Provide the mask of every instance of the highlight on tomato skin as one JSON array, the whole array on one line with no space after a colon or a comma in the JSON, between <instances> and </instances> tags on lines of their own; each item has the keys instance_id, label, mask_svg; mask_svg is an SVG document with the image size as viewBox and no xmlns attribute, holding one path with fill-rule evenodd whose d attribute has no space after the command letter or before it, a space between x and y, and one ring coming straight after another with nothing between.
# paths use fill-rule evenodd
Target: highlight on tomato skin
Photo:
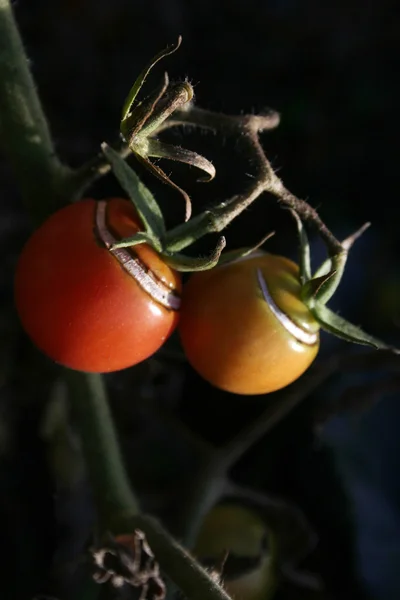
<instances>
[{"instance_id":1,"label":"highlight on tomato skin","mask_svg":"<svg viewBox=\"0 0 400 600\"><path fill-rule=\"evenodd\" d=\"M215 563L217 569L222 562L222 584L230 596L236 600L262 600L265 596L270 576L270 555L268 549L268 531L265 523L256 512L240 504L226 502L218 505L211 509L205 517L200 529L194 548L194 554L205 564Z\"/></svg>"},{"instance_id":2,"label":"highlight on tomato skin","mask_svg":"<svg viewBox=\"0 0 400 600\"><path fill-rule=\"evenodd\" d=\"M124 267L101 241L96 225L96 209L101 205L93 199L85 199L57 211L34 232L23 249L17 264L14 289L16 306L22 325L37 347L56 362L73 369L89 372L112 372L137 364L155 353L177 327L179 311L164 305L154 299ZM168 266L154 250L144 243L130 249L126 257L138 262L151 284L164 290L179 302L181 287L180 275ZM133 205L127 200L112 197L104 202L106 224L112 235L118 239L131 236L141 229L141 224Z\"/></svg>"},{"instance_id":3,"label":"highlight on tomato skin","mask_svg":"<svg viewBox=\"0 0 400 600\"><path fill-rule=\"evenodd\" d=\"M286 257L259 252L208 271L193 274L185 285L183 291L179 331L183 349L190 364L203 378L220 389L237 394L250 395L269 393L280 389L295 381L311 364L319 351L319 324L301 299L301 289L298 266Z\"/></svg>"}]
</instances>

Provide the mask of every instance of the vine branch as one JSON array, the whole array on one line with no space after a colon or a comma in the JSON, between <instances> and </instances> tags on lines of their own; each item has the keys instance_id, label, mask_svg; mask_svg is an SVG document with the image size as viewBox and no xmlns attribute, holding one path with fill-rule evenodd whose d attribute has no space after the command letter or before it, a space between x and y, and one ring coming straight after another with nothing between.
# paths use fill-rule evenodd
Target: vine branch
<instances>
[{"instance_id":1,"label":"vine branch","mask_svg":"<svg viewBox=\"0 0 400 600\"><path fill-rule=\"evenodd\" d=\"M232 484L229 479L229 471L244 454L267 434L297 406L333 375L339 371L369 370L379 368L384 368L397 373L400 369L400 357L388 351L377 352L373 351L358 354L340 351L319 364L312 366L307 373L289 387L273 394L265 411L221 448L215 448L210 444L203 456L203 461L187 495L186 508L178 525L178 532L188 547L192 547L204 517L214 504L232 489ZM346 408L343 398L341 402L328 407L320 407L315 417L316 428L329 417ZM399 388L399 377L395 375L384 383L384 391L390 392ZM372 387L367 399L376 395L380 384Z\"/></svg>"},{"instance_id":2,"label":"vine branch","mask_svg":"<svg viewBox=\"0 0 400 600\"><path fill-rule=\"evenodd\" d=\"M85 459L90 468L89 475L93 489L102 532L111 531L115 534L132 532L138 528L145 533L149 543L162 569L190 600L231 600L221 586L211 578L205 569L175 540L167 533L157 520L150 516L140 513L138 501L133 493L124 468L115 430L107 402L103 379L97 375L85 375L69 370L66 374L66 380L78 425Z\"/></svg>"},{"instance_id":3,"label":"vine branch","mask_svg":"<svg viewBox=\"0 0 400 600\"><path fill-rule=\"evenodd\" d=\"M107 401L107 395L103 378L95 374L85 374L68 370L65 375L70 398L80 435L84 455L89 468L89 474L95 499L95 503L102 531L113 530L115 520L119 520L119 515L136 515L139 511L139 504L127 479L111 415Z\"/></svg>"},{"instance_id":4,"label":"vine branch","mask_svg":"<svg viewBox=\"0 0 400 600\"><path fill-rule=\"evenodd\" d=\"M166 249L170 252L178 252L193 243L201 229L203 235L210 233L219 233L224 229L262 194L267 192L275 196L280 203L293 210L306 222L314 226L327 246L330 257L347 255L347 250L331 232L319 216L316 210L305 201L298 198L288 190L274 171L260 142L259 134L273 129L279 125L280 115L272 109L260 115L229 116L200 108L191 103L186 107L176 111L173 116L162 123L152 135L153 137L173 127L189 125L236 137L246 146L249 159L256 167L255 177L244 192L220 203L210 209L167 232L165 243ZM80 186L86 186L111 169L104 155L100 154L80 169L76 175ZM129 148L121 142L116 149L124 158L131 153Z\"/></svg>"},{"instance_id":5,"label":"vine branch","mask_svg":"<svg viewBox=\"0 0 400 600\"><path fill-rule=\"evenodd\" d=\"M345 252L341 244L330 231L313 208L305 201L298 198L286 189L279 177L277 176L265 154L259 138L260 133L275 128L279 123L279 114L272 110L263 115L230 116L216 113L191 105L184 110L176 111L171 121L167 120L163 125L162 129L182 125L192 125L235 136L243 141L248 151L249 158L256 166L257 172L254 180L245 192L228 199L205 213L191 220L189 224L184 224L173 229L167 234L167 245L169 250L181 250L192 242L191 233L198 229L200 225L209 233L220 232L235 218L263 193L268 192L276 196L281 203L295 211L303 220L314 225L318 230L328 249L331 256ZM184 231L186 239L181 239Z\"/></svg>"},{"instance_id":6,"label":"vine branch","mask_svg":"<svg viewBox=\"0 0 400 600\"><path fill-rule=\"evenodd\" d=\"M297 405L309 395L337 369L337 362L333 360L325 363L318 368L313 368L288 390L276 393L264 413L221 448L215 448L214 453L206 456L202 466L194 480L186 502L186 507L181 516L181 529L180 534L184 536L185 545L192 547L197 536L199 528L206 514L221 497L229 486L227 477L230 470L244 453L261 439Z\"/></svg>"}]
</instances>

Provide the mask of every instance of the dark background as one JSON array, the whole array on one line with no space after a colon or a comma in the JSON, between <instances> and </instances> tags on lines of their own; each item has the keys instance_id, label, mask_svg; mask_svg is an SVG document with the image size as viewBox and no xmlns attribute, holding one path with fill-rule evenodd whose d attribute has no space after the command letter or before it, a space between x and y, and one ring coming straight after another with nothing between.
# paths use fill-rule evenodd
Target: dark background
<instances>
[{"instance_id":1,"label":"dark background","mask_svg":"<svg viewBox=\"0 0 400 600\"><path fill-rule=\"evenodd\" d=\"M149 77L148 89L157 83L165 67L173 80L190 77L199 106L227 113L256 112L272 106L283 115L280 127L262 138L266 153L290 190L312 203L337 237L344 237L368 220L372 226L352 251L346 276L332 306L369 331L399 345L400 301L398 167L398 136L395 130L399 103L398 76L400 23L393 2L289 0L211 2L102 0L19 0L14 9L60 156L75 167L96 154L102 140L116 141L121 107L133 80L153 54L183 34L183 46ZM398 421L400 417L397 395L382 395L369 411L355 415L338 415L315 437L310 424L311 408L332 398L348 386L374 382L381 374L371 372L337 377L301 407L241 462L234 473L238 480L291 499L305 511L320 536L321 544L307 566L322 572L333 598L397 599L400 594L400 505ZM42 425L43 411L55 377L51 363L37 354L19 328L12 304L12 277L17 256L31 228L7 162L0 163L1 256L0 369L0 481L3 492L0 502L0 543L8 556L1 568L7 598L27 598L40 591L57 591L57 584L46 575L57 547L60 556L72 556L90 527L90 502L83 482L56 495L49 469L48 448ZM190 426L219 444L261 409L266 400L245 400L212 390L185 365L160 355L141 368L107 377L128 466L152 510L162 510L162 497L193 465L171 435L152 422L144 405L147 397L177 412ZM194 184L195 173L173 166L169 169L191 194L195 212L238 191L245 183L249 166L232 141L210 135L176 132L169 139L207 155L217 166L217 179L211 184ZM277 232L267 248L294 257L297 239L289 216L270 198L263 197L230 227L226 235L230 248L253 243L271 229ZM138 172L157 195L171 225L182 220L182 199L137 167ZM97 198L120 192L111 175L95 185L92 192ZM324 336L321 358L340 347L336 341ZM315 240L315 257L321 260L324 248ZM194 250L203 252L212 247L212 238ZM355 532L355 560L351 549Z\"/></svg>"}]
</instances>

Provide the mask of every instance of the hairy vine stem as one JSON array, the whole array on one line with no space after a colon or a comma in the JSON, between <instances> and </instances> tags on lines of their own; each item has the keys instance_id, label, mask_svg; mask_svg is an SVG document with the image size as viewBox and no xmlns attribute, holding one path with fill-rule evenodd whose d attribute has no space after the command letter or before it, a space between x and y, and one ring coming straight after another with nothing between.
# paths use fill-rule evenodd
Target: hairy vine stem
<instances>
[{"instance_id":1,"label":"hairy vine stem","mask_svg":"<svg viewBox=\"0 0 400 600\"><path fill-rule=\"evenodd\" d=\"M268 192L276 196L281 203L292 209L305 221L313 224L318 230L332 255L343 252L342 246L321 219L316 211L305 201L298 198L286 189L282 182L275 172L266 156L259 139L259 133L274 129L279 123L279 114L272 110L263 115L230 116L216 113L191 105L184 110L177 111L171 120L164 123L162 129L182 125L192 125L233 135L247 146L249 160L256 166L257 171L254 180L246 191L221 203L207 213L191 220L193 230L198 226L201 218L209 233L222 231L225 227L263 193ZM189 224L185 224L172 230L167 235L169 249L182 249L192 241L189 235L187 241L182 239L182 231L190 235Z\"/></svg>"},{"instance_id":2,"label":"hairy vine stem","mask_svg":"<svg viewBox=\"0 0 400 600\"><path fill-rule=\"evenodd\" d=\"M271 110L262 115L230 116L199 108L192 103L184 109L178 110L155 131L154 136L174 127L189 125L211 130L240 139L247 149L249 159L256 168L255 177L245 191L222 202L212 208L167 232L165 243L169 251L177 252L192 244L200 229L203 234L220 232L262 194L267 192L275 196L281 204L295 211L301 219L315 227L328 248L329 255L343 257L348 251L331 232L319 216L316 210L305 201L298 198L286 188L274 171L264 151L259 138L259 134L273 129L279 125L279 114L275 111ZM110 167L104 157L100 154L78 171L80 184L90 184L98 177L109 171ZM123 156L128 156L130 152L128 147L121 143L116 150Z\"/></svg>"},{"instance_id":3,"label":"hairy vine stem","mask_svg":"<svg viewBox=\"0 0 400 600\"><path fill-rule=\"evenodd\" d=\"M40 221L50 212L69 199L70 189L68 182L72 171L60 161L56 154L47 122L42 110L36 87L29 69L29 65L20 35L15 23L13 14L9 0L0 0L0 142L15 172L23 199L31 215L36 221Z\"/></svg>"}]
</instances>

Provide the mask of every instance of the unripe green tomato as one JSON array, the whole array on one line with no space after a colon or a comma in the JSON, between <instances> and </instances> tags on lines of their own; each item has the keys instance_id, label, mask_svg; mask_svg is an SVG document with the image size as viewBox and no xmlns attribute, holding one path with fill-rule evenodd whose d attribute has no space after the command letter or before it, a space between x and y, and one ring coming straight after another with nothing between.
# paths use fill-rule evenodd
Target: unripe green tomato
<instances>
[{"instance_id":1,"label":"unripe green tomato","mask_svg":"<svg viewBox=\"0 0 400 600\"><path fill-rule=\"evenodd\" d=\"M262 600L268 584L269 574L269 555L265 545L268 533L265 524L258 514L243 506L236 504L221 504L213 508L206 516L199 532L194 549L194 554L201 560L207 563L215 561L217 567L226 553L229 561L229 556L240 559L254 565L254 567L237 576L230 578L222 573L222 583L229 595L238 600Z\"/></svg>"},{"instance_id":2,"label":"unripe green tomato","mask_svg":"<svg viewBox=\"0 0 400 600\"><path fill-rule=\"evenodd\" d=\"M284 387L296 380L312 363L319 350L319 324L301 298L301 286L298 266L287 258L258 251L242 259L206 271L193 274L184 286L179 331L184 351L189 362L202 377L217 387L230 392L247 395L269 393Z\"/></svg>"}]
</instances>

